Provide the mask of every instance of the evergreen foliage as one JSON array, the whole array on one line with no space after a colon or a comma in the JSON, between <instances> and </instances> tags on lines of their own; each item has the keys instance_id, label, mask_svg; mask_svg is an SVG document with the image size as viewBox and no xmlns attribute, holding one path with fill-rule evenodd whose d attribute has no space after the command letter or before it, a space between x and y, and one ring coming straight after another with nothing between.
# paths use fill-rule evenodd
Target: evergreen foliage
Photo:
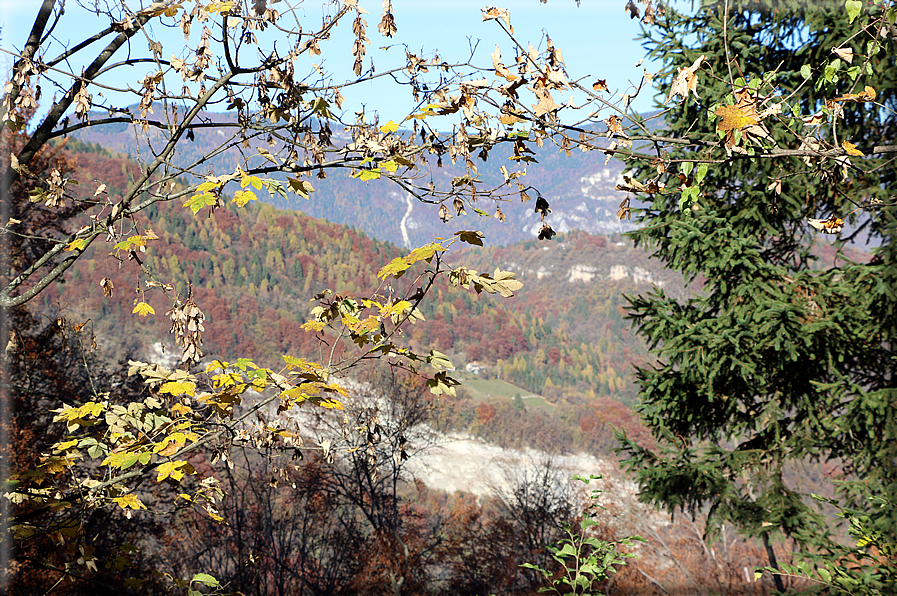
<instances>
[{"instance_id":1,"label":"evergreen foliage","mask_svg":"<svg viewBox=\"0 0 897 596\"><path fill-rule=\"evenodd\" d=\"M676 512L709 508L710 529L731 521L753 537L779 533L818 553L831 547L839 532L799 485L789 481L788 471L803 461L831 461L839 467L832 489L842 505L870 516L871 527L893 541L897 527L895 508L872 507L872 496L897 499L897 395L894 345L897 332L897 254L893 241L897 219L894 159L863 157L861 169L846 161L792 157L717 160L694 170L705 191L690 205L684 193L657 193L637 216L641 227L632 237L672 268L704 284L697 297L677 301L660 290L630 299L629 316L660 362L637 370L641 401L639 411L658 443L651 451L622 436L625 465L636 473L643 499ZM774 127L764 143L782 149L801 135L840 147L843 140L865 147L894 144L897 83L893 31L851 25L844 3L760 2L703 3L692 16L669 9L643 37L650 56L664 62L661 88L668 88L679 71L707 56L696 100L672 107L666 117L670 134L698 141L669 153L669 164L703 159L720 140L713 108L733 103L733 89L747 88L760 97L784 97L786 127ZM843 256L821 263L814 255L814 244L828 244L830 239L807 223L810 218L836 218L847 221L838 245L865 239L875 248L871 262L856 262ZM835 125L814 129L800 120L822 111L823 118L843 109ZM877 91L876 102L832 101L866 86ZM830 51L846 45L862 56L850 66ZM866 3L863 19L880 18L888 3ZM634 172L643 182L655 174L656 164L641 162Z\"/></svg>"}]
</instances>

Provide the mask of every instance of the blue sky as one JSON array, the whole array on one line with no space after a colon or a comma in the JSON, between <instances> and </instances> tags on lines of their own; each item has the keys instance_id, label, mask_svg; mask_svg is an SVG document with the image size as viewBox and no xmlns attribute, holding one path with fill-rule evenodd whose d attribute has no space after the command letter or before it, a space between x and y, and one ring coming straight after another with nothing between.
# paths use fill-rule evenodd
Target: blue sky
<instances>
[{"instance_id":1,"label":"blue sky","mask_svg":"<svg viewBox=\"0 0 897 596\"><path fill-rule=\"evenodd\" d=\"M652 73L658 66L648 63L635 67L645 52L634 39L639 33L639 23L629 19L624 0L583 0L578 8L574 0L550 0L544 4L536 0L496 0L496 5L509 10L517 39L544 48L543 33L547 31L556 47L561 48L571 77L590 75L587 80L606 79L610 88L624 92L631 82L637 83L645 67ZM380 0L360 0L360 4L372 14L366 15L371 45L365 65L373 58L378 71L404 64L404 50L402 46L380 51L379 46L404 42L412 52L429 55L436 49L442 58L449 61L467 59L473 46L477 47L474 63L491 66L490 54L498 43L506 57L512 55L512 43L494 22L482 22L480 9L489 5L488 0L392 0L398 34L393 40L381 37L376 29L381 9ZM380 113L381 120L401 118L413 107L409 100L398 100L390 83L384 81L354 87L346 94L349 113L362 104ZM6 49L21 48L40 4L40 0L0 0L0 23L2 27L2 47ZM83 10L72 0L68 0L62 26L55 33L62 40L76 42L106 26L106 22ZM348 21L332 38L333 51L324 46L323 69L335 73L345 73L351 69L350 34ZM164 55L172 51L177 54L184 46L183 36L157 28ZM309 18L308 28L320 22L320 2L307 0L299 7ZM643 93L633 104L637 110L651 109L651 93ZM133 11L141 8L141 0L129 0L127 4ZM129 82L133 85L143 74L132 71ZM283 10L284 3L271 3L272 7ZM9 65L11 59L4 56L3 65ZM152 0L142 0L147 6Z\"/></svg>"}]
</instances>

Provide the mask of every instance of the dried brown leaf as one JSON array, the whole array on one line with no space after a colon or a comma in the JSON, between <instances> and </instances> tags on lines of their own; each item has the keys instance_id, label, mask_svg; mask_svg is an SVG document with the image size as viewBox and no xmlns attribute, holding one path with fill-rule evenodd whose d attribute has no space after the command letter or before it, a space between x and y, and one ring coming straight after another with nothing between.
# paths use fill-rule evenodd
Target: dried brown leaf
<instances>
[{"instance_id":1,"label":"dried brown leaf","mask_svg":"<svg viewBox=\"0 0 897 596\"><path fill-rule=\"evenodd\" d=\"M510 33L513 34L513 28L510 22L510 18L509 11L506 9L493 6L481 9L482 15L482 21L500 19L504 21Z\"/></svg>"},{"instance_id":2,"label":"dried brown leaf","mask_svg":"<svg viewBox=\"0 0 897 596\"><path fill-rule=\"evenodd\" d=\"M853 57L853 52L852 48L832 48L832 52L841 59L848 63L848 64L852 63Z\"/></svg>"},{"instance_id":3,"label":"dried brown leaf","mask_svg":"<svg viewBox=\"0 0 897 596\"><path fill-rule=\"evenodd\" d=\"M680 95L682 99L687 100L690 92L694 93L695 97L699 97L697 90L698 77L697 71L707 56L701 55L690 67L684 68L680 68L671 86L670 92L664 104L668 103L675 95Z\"/></svg>"}]
</instances>

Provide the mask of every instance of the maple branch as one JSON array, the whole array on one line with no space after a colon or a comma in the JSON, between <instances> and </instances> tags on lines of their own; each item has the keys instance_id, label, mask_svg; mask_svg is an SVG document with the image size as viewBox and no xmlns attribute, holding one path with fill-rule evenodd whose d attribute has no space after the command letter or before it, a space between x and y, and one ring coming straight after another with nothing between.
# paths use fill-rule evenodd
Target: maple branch
<instances>
[{"instance_id":1,"label":"maple branch","mask_svg":"<svg viewBox=\"0 0 897 596\"><path fill-rule=\"evenodd\" d=\"M98 120L94 120L87 122L81 122L58 129L53 132L50 138L56 138L62 136L66 136L71 133L81 129L96 126L119 123L134 124L136 121L133 115L125 117L115 117ZM220 128L228 127L235 128L239 128L244 126L236 122L199 122L197 123L188 123L187 129ZM169 125L157 120L140 120L141 124L164 130L169 130Z\"/></svg>"},{"instance_id":2,"label":"maple branch","mask_svg":"<svg viewBox=\"0 0 897 596\"><path fill-rule=\"evenodd\" d=\"M195 442L185 446L170 456L171 462L220 436L227 431L232 431L235 426L257 411L278 399L279 394L275 394L251 406L244 414L232 420L230 424L222 423L220 429L208 432ZM87 492L87 496L96 494L104 489L115 485L132 478L145 476L153 470L166 462L166 460L161 460L157 462L134 468L90 487ZM41 507L15 518L15 523L21 523L26 522L42 514L43 510L56 504L63 503L75 504L79 501L76 497L84 494L80 491L73 491L56 499ZM80 500L84 500L84 495Z\"/></svg>"},{"instance_id":3,"label":"maple branch","mask_svg":"<svg viewBox=\"0 0 897 596\"><path fill-rule=\"evenodd\" d=\"M0 307L9 307L18 306L32 299L69 268L80 256L89 245L101 232L97 231L86 237L81 237L87 239L84 248L76 248L71 251L72 254L59 263L30 289L13 298L10 294L39 269L65 249L66 245L61 243L46 252L28 268L9 282L5 288L0 292ZM73 240L78 238L77 234L72 236Z\"/></svg>"},{"instance_id":4,"label":"maple branch","mask_svg":"<svg viewBox=\"0 0 897 596\"><path fill-rule=\"evenodd\" d=\"M39 149L49 140L56 125L71 105L77 95L88 82L93 80L97 73L120 47L138 31L138 26L131 29L122 31L94 60L85 70L83 76L78 78L67 92L51 109L41 124L31 135L28 141L17 156L20 164L27 166ZM10 168L8 180L4 180L3 189L9 189L18 177L18 172ZM150 16L141 16L137 18L141 25L149 20Z\"/></svg>"},{"instance_id":5,"label":"maple branch","mask_svg":"<svg viewBox=\"0 0 897 596\"><path fill-rule=\"evenodd\" d=\"M16 73L20 72L26 61L31 61L40 45L42 35L51 14L55 0L44 0L40 8L28 38L19 58L14 65L12 71ZM21 88L20 84L16 81L16 77L12 75L11 80L13 85L12 89L2 102L2 116L6 116L9 110L11 110L20 92Z\"/></svg>"},{"instance_id":6,"label":"maple branch","mask_svg":"<svg viewBox=\"0 0 897 596\"><path fill-rule=\"evenodd\" d=\"M90 37L51 60L44 63L45 66L51 67L63 61L94 42L99 40L116 30L110 25L108 28Z\"/></svg>"},{"instance_id":7,"label":"maple branch","mask_svg":"<svg viewBox=\"0 0 897 596\"><path fill-rule=\"evenodd\" d=\"M440 273L441 258L438 252L434 256L436 260L436 268L432 271L426 271L420 275L430 273L430 278L425 287L423 287L415 301L405 315L385 337L373 347L368 350L347 363L343 363L332 369L334 373L342 372L350 369L360 362L383 348L391 345L389 341L411 317L417 308L434 284L436 279ZM418 276L418 280L422 276Z\"/></svg>"},{"instance_id":8,"label":"maple branch","mask_svg":"<svg viewBox=\"0 0 897 596\"><path fill-rule=\"evenodd\" d=\"M128 88L119 88L108 85L92 80L88 81L84 76L77 75L66 70L46 65L41 63L42 70L57 72L75 80L81 79L96 87L121 93L136 92L132 89ZM23 55L4 48L0 48L0 52L19 58ZM119 65L126 65L127 61L122 63L116 63ZM60 88L62 86L54 81ZM109 69L105 69L101 72L104 72Z\"/></svg>"},{"instance_id":9,"label":"maple branch","mask_svg":"<svg viewBox=\"0 0 897 596\"><path fill-rule=\"evenodd\" d=\"M724 159L698 158L684 158L670 161L671 163L684 162L720 164L738 160L759 158L764 159L772 159L782 157L810 157L831 159L851 155L844 149L839 147L828 150L798 149L788 149L774 148L765 153L757 153L753 155L734 153ZM715 147L719 144L698 139L655 137L631 137L631 140L660 140L671 144ZM875 145L857 148L867 156L878 154L888 154L897 153L897 145ZM654 156L619 148L609 149L599 149L597 149L609 155L620 155L630 158L636 158L646 160L653 160Z\"/></svg>"},{"instance_id":10,"label":"maple branch","mask_svg":"<svg viewBox=\"0 0 897 596\"><path fill-rule=\"evenodd\" d=\"M26 302L35 296L68 269L101 232L97 230L82 238L86 240L83 246L72 250L72 254L57 265L30 289L14 298L10 296L12 292L51 259L58 255L65 247L61 244L48 251L27 269L8 284L0 293L0 306L16 306ZM236 73L230 72L221 77L203 96L197 99L195 104L175 130L168 142L162 151L131 186L130 190L124 194L120 203L123 208L120 213L108 220L109 225L119 220L127 213L134 212L129 209L131 200L143 189L145 184L156 170L168 159L191 121L216 93L227 84ZM122 38L123 32L100 56L107 54L106 59L111 55L110 49L120 39L122 44L126 38ZM52 120L49 115L40 128L44 128ZM102 64L99 57L92 66ZM19 175L16 171L9 167L10 172ZM81 84L80 79L72 89ZM73 240L79 238L78 234L74 234ZM38 134L35 132L31 140ZM146 20L150 17L140 17ZM20 155L26 152L24 148ZM46 139L50 136L45 133Z\"/></svg>"}]
</instances>

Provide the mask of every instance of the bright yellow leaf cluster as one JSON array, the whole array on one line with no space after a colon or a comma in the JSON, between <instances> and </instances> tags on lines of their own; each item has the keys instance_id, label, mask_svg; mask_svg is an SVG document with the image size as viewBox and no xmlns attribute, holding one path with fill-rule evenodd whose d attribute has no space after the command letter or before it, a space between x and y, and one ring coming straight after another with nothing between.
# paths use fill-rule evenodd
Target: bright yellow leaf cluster
<instances>
[{"instance_id":1,"label":"bright yellow leaf cluster","mask_svg":"<svg viewBox=\"0 0 897 596\"><path fill-rule=\"evenodd\" d=\"M137 303L132 311L134 313L144 317L151 314L155 314L154 310L148 303L144 302Z\"/></svg>"}]
</instances>

